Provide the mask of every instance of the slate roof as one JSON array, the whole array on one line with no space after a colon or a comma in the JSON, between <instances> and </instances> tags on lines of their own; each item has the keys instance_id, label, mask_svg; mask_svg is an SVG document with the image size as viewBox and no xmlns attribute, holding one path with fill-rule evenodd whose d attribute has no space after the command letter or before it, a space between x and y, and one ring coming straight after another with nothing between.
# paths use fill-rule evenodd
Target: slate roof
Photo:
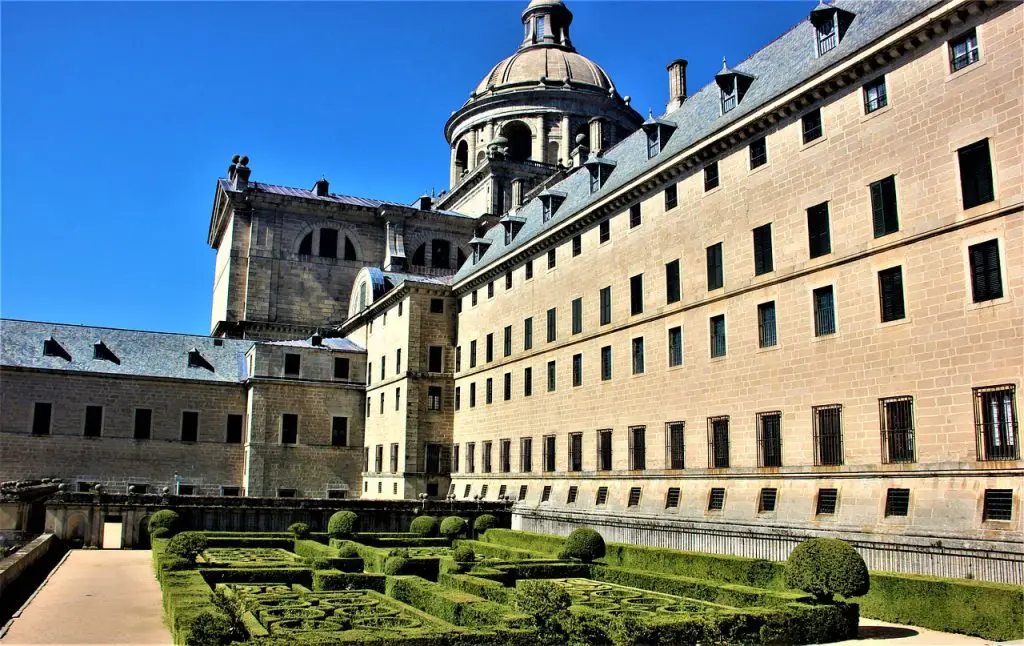
<instances>
[{"instance_id":1,"label":"slate roof","mask_svg":"<svg viewBox=\"0 0 1024 646\"><path fill-rule=\"evenodd\" d=\"M713 80L690 97L678 108L660 118L677 125L660 153L652 159L647 158L646 135L641 128L604 153L603 157L617 163L604 186L592 195L588 170L578 170L550 188L567 194L566 199L548 222L542 222L541 203L535 198L518 210L518 215L526 217L526 222L510 245L505 245L503 227L493 227L485 235L492 243L477 263L466 262L455 275L456 283L485 269L532 242L630 181L686 148L754 112L772 100L834 65L943 1L937 0L838 0L830 6L852 12L856 16L838 46L821 57L816 56L814 27L807 18L732 69L755 77L739 105L725 115L721 114L719 85Z\"/></svg>"},{"instance_id":2,"label":"slate roof","mask_svg":"<svg viewBox=\"0 0 1024 646\"><path fill-rule=\"evenodd\" d=\"M357 352L361 353L365 352L365 348L358 344L348 339L329 337L323 338L320 346L313 346L310 339L273 341L260 341L258 345L268 345L294 347L311 348L335 351Z\"/></svg>"},{"instance_id":3,"label":"slate roof","mask_svg":"<svg viewBox=\"0 0 1024 646\"><path fill-rule=\"evenodd\" d=\"M237 383L247 379L245 353L256 343L250 340L216 339L221 345L217 346L213 337L6 319L0 319L0 366L117 375L172 378L208 382ZM70 356L71 360L43 354L44 341L52 336ZM94 359L94 343L103 342L121 363ZM202 357L214 369L188 367L188 354L193 349L198 349Z\"/></svg>"}]
</instances>

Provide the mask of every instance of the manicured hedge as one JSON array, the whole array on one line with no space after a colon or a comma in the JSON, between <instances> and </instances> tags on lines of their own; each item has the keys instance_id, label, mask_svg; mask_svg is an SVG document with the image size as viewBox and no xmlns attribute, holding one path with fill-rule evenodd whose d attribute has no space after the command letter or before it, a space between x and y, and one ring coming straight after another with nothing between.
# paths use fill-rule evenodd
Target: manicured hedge
<instances>
[{"instance_id":1,"label":"manicured hedge","mask_svg":"<svg viewBox=\"0 0 1024 646\"><path fill-rule=\"evenodd\" d=\"M450 544L450 539L441 537L428 538L424 537L419 537L415 538L382 538L369 541L368 544L375 546L394 549L399 548L428 547L448 547Z\"/></svg>"},{"instance_id":2,"label":"manicured hedge","mask_svg":"<svg viewBox=\"0 0 1024 646\"><path fill-rule=\"evenodd\" d=\"M810 600L810 595L793 591L778 591L674 575L661 574L645 570L634 570L623 568L595 565L591 566L591 577L596 580L706 601L737 607L766 606L780 606L800 600Z\"/></svg>"},{"instance_id":3,"label":"manicured hedge","mask_svg":"<svg viewBox=\"0 0 1024 646\"><path fill-rule=\"evenodd\" d=\"M328 591L352 589L368 589L384 593L386 576L379 574L350 573L334 570L319 570L313 573L312 587L313 591Z\"/></svg>"},{"instance_id":4,"label":"manicured hedge","mask_svg":"<svg viewBox=\"0 0 1024 646\"><path fill-rule=\"evenodd\" d=\"M415 576L388 577L386 594L440 619L459 626L495 628L529 628L532 622L530 617L516 612L505 606L462 591L451 589Z\"/></svg>"},{"instance_id":5,"label":"manicured hedge","mask_svg":"<svg viewBox=\"0 0 1024 646\"><path fill-rule=\"evenodd\" d=\"M338 553L338 549L324 545L312 540L306 540L296 539L294 546L295 553L304 558L313 569L335 569L347 572L363 572L364 564L362 557L351 558L341 557Z\"/></svg>"},{"instance_id":6,"label":"manicured hedge","mask_svg":"<svg viewBox=\"0 0 1024 646\"><path fill-rule=\"evenodd\" d=\"M202 616L230 622L230 620L213 602L212 590L199 571L194 569L171 571L167 571L161 568L161 563L171 557L164 553L167 539L154 539L152 543L152 556L157 577L161 587L163 606L166 620L176 644L186 644L189 640L195 621L203 621Z\"/></svg>"},{"instance_id":7,"label":"manicured hedge","mask_svg":"<svg viewBox=\"0 0 1024 646\"><path fill-rule=\"evenodd\" d=\"M293 547L294 537L290 534L284 534L280 537L272 536L253 535L247 536L242 535L236 536L221 536L211 535L203 532L207 537L208 547L215 548L235 547L240 548L279 548L291 551Z\"/></svg>"},{"instance_id":8,"label":"manicured hedge","mask_svg":"<svg viewBox=\"0 0 1024 646\"><path fill-rule=\"evenodd\" d=\"M257 567L243 568L234 567L230 568L204 568L198 571L211 587L219 583L280 583L309 585L311 581L311 569L300 567Z\"/></svg>"},{"instance_id":9,"label":"manicured hedge","mask_svg":"<svg viewBox=\"0 0 1024 646\"><path fill-rule=\"evenodd\" d=\"M706 553L687 552L664 548L640 546L618 543L607 543L605 557L601 560L607 565L639 570L644 570L770 589L784 589L784 564L765 560Z\"/></svg>"},{"instance_id":10,"label":"manicured hedge","mask_svg":"<svg viewBox=\"0 0 1024 646\"><path fill-rule=\"evenodd\" d=\"M980 581L930 577L918 575L871 572L871 589L867 595L852 599L860 605L863 616L942 631L976 635L990 640L1001 641L1024 639L1024 587Z\"/></svg>"},{"instance_id":11,"label":"manicured hedge","mask_svg":"<svg viewBox=\"0 0 1024 646\"><path fill-rule=\"evenodd\" d=\"M512 604L514 589L507 587L500 582L468 574L462 574L453 572L447 573L442 572L439 576L438 582L445 586L495 602L505 604Z\"/></svg>"},{"instance_id":12,"label":"manicured hedge","mask_svg":"<svg viewBox=\"0 0 1024 646\"><path fill-rule=\"evenodd\" d=\"M493 528L478 536L478 540L550 556L555 556L562 550L566 537L498 528Z\"/></svg>"},{"instance_id":13,"label":"manicured hedge","mask_svg":"<svg viewBox=\"0 0 1024 646\"><path fill-rule=\"evenodd\" d=\"M542 553L540 554L526 550L473 540L458 540L454 542L454 546L466 545L472 548L475 554L485 557L491 557L503 559L511 561L516 560L534 560L540 557L545 557L548 555ZM555 557L546 557L552 559Z\"/></svg>"}]
</instances>

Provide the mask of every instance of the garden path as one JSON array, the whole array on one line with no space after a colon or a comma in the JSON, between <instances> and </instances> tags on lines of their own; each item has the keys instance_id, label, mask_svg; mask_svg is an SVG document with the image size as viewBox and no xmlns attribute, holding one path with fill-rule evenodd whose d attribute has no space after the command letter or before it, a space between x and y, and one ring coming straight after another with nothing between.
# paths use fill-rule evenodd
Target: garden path
<instances>
[{"instance_id":1,"label":"garden path","mask_svg":"<svg viewBox=\"0 0 1024 646\"><path fill-rule=\"evenodd\" d=\"M829 646L865 646L871 644L882 646L981 646L996 643L989 640L963 635L934 631L912 626L899 625L861 617L858 639L833 643Z\"/></svg>"},{"instance_id":2,"label":"garden path","mask_svg":"<svg viewBox=\"0 0 1024 646\"><path fill-rule=\"evenodd\" d=\"M152 644L171 645L172 639L162 620L162 604L159 586L153 574L150 550L73 550L23 610L21 616L14 619L0 642L4 646L23 644Z\"/></svg>"}]
</instances>

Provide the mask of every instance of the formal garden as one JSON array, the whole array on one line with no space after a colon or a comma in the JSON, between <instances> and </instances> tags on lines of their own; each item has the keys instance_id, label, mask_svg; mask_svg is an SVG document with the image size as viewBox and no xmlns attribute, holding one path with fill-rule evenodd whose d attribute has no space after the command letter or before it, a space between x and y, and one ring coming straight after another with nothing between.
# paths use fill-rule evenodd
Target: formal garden
<instances>
[{"instance_id":1,"label":"formal garden","mask_svg":"<svg viewBox=\"0 0 1024 646\"><path fill-rule=\"evenodd\" d=\"M861 605L912 608L902 597L936 591L943 580L898 575L895 582L868 572L862 559L849 544L833 539L813 539L798 545L786 563L605 542L596 531L582 527L566 537L499 529L493 516L479 516L472 527L460 517L417 517L405 533L362 533L355 512L337 512L323 533L298 522L285 533L188 532L174 512L161 510L150 518L154 565L163 593L165 615L176 642L194 645L239 643L264 644L364 644L396 646L527 645L812 644L856 637ZM937 601L939 608L987 608L978 616L950 620L973 622L977 629L959 630L996 638L1014 637L1019 587L967 583L967 592L956 590L953 603ZM937 619L918 609L919 625Z\"/></svg>"}]
</instances>

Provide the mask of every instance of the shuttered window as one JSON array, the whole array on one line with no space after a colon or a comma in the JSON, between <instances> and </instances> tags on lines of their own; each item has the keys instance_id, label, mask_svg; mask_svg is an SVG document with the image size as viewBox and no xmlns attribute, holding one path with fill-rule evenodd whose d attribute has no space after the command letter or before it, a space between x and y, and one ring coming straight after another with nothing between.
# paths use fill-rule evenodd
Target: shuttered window
<instances>
[{"instance_id":1,"label":"shuttered window","mask_svg":"<svg viewBox=\"0 0 1024 646\"><path fill-rule=\"evenodd\" d=\"M685 422L680 421L666 423L667 457L666 462L669 469L680 470L685 468L685 447L684 440Z\"/></svg>"},{"instance_id":2,"label":"shuttered window","mask_svg":"<svg viewBox=\"0 0 1024 646\"><path fill-rule=\"evenodd\" d=\"M905 312L902 277L902 268L898 266L878 272L881 321L886 322L898 320L905 318Z\"/></svg>"},{"instance_id":3,"label":"shuttered window","mask_svg":"<svg viewBox=\"0 0 1024 646\"><path fill-rule=\"evenodd\" d=\"M758 513L768 513L776 511L777 495L778 491L777 488L762 488L760 491L758 506Z\"/></svg>"},{"instance_id":4,"label":"shuttered window","mask_svg":"<svg viewBox=\"0 0 1024 646\"><path fill-rule=\"evenodd\" d=\"M730 464L729 443L729 416L724 416L708 418L708 444L709 468L728 468Z\"/></svg>"},{"instance_id":5,"label":"shuttered window","mask_svg":"<svg viewBox=\"0 0 1024 646\"><path fill-rule=\"evenodd\" d=\"M815 465L820 466L824 465L837 466L843 464L842 418L842 407L839 403L830 405L812 407L812 414L815 454Z\"/></svg>"},{"instance_id":6,"label":"shuttered window","mask_svg":"<svg viewBox=\"0 0 1024 646\"><path fill-rule=\"evenodd\" d=\"M582 433L570 433L568 439L569 471L574 472L582 471Z\"/></svg>"},{"instance_id":7,"label":"shuttered window","mask_svg":"<svg viewBox=\"0 0 1024 646\"><path fill-rule=\"evenodd\" d=\"M632 487L629 492L627 504L628 507L634 507L638 506L641 498L641 487Z\"/></svg>"},{"instance_id":8,"label":"shuttered window","mask_svg":"<svg viewBox=\"0 0 1024 646\"><path fill-rule=\"evenodd\" d=\"M898 213L896 197L895 180L894 176L890 176L872 183L869 188L871 200L874 237L877 238L899 231Z\"/></svg>"},{"instance_id":9,"label":"shuttered window","mask_svg":"<svg viewBox=\"0 0 1024 646\"><path fill-rule=\"evenodd\" d=\"M757 413L758 448L759 467L782 467L782 460L781 411Z\"/></svg>"},{"instance_id":10,"label":"shuttered window","mask_svg":"<svg viewBox=\"0 0 1024 646\"><path fill-rule=\"evenodd\" d=\"M720 288L724 285L723 270L723 255L722 242L717 244L707 247L706 252L707 276L707 288L709 292Z\"/></svg>"},{"instance_id":11,"label":"shuttered window","mask_svg":"<svg viewBox=\"0 0 1024 646\"><path fill-rule=\"evenodd\" d=\"M724 509L725 493L725 489L717 487L711 489L709 496L708 507L708 511L721 511Z\"/></svg>"},{"instance_id":12,"label":"shuttered window","mask_svg":"<svg viewBox=\"0 0 1024 646\"><path fill-rule=\"evenodd\" d=\"M963 204L964 208L968 209L994 200L994 188L988 139L985 139L958 150Z\"/></svg>"},{"instance_id":13,"label":"shuttered window","mask_svg":"<svg viewBox=\"0 0 1024 646\"><path fill-rule=\"evenodd\" d=\"M678 259L665 264L666 290L666 302L669 304L675 303L681 300L680 264Z\"/></svg>"},{"instance_id":14,"label":"shuttered window","mask_svg":"<svg viewBox=\"0 0 1024 646\"><path fill-rule=\"evenodd\" d=\"M834 334L836 330L835 316L834 297L833 287L830 285L813 290L813 295L815 334L817 336L824 336Z\"/></svg>"},{"instance_id":15,"label":"shuttered window","mask_svg":"<svg viewBox=\"0 0 1024 646\"><path fill-rule=\"evenodd\" d=\"M612 445L613 431L609 429L598 431L598 470L603 471L608 471L612 470Z\"/></svg>"},{"instance_id":16,"label":"shuttered window","mask_svg":"<svg viewBox=\"0 0 1024 646\"><path fill-rule=\"evenodd\" d=\"M774 268L772 243L771 222L753 230L753 239L755 270L755 275L760 275L771 272Z\"/></svg>"},{"instance_id":17,"label":"shuttered window","mask_svg":"<svg viewBox=\"0 0 1024 646\"><path fill-rule=\"evenodd\" d=\"M834 515L837 509L838 495L838 490L834 488L822 488L818 490L816 505L816 515Z\"/></svg>"},{"instance_id":18,"label":"shuttered window","mask_svg":"<svg viewBox=\"0 0 1024 646\"><path fill-rule=\"evenodd\" d=\"M612 306L611 301L611 286L600 289L600 325L605 325L611 323L611 310Z\"/></svg>"},{"instance_id":19,"label":"shuttered window","mask_svg":"<svg viewBox=\"0 0 1024 646\"><path fill-rule=\"evenodd\" d=\"M809 258L814 258L831 253L831 248L828 201L807 209L808 232L809 238Z\"/></svg>"},{"instance_id":20,"label":"shuttered window","mask_svg":"<svg viewBox=\"0 0 1024 646\"><path fill-rule=\"evenodd\" d=\"M1001 298L1003 293L998 240L994 239L985 242L970 246L968 250L972 288L973 302L981 302Z\"/></svg>"},{"instance_id":21,"label":"shuttered window","mask_svg":"<svg viewBox=\"0 0 1024 646\"><path fill-rule=\"evenodd\" d=\"M676 487L668 488L665 505L666 509L679 507L680 495L680 488Z\"/></svg>"},{"instance_id":22,"label":"shuttered window","mask_svg":"<svg viewBox=\"0 0 1024 646\"><path fill-rule=\"evenodd\" d=\"M606 504L607 500L608 491L608 487L602 486L597 490L596 500L595 504L599 506Z\"/></svg>"},{"instance_id":23,"label":"shuttered window","mask_svg":"<svg viewBox=\"0 0 1024 646\"><path fill-rule=\"evenodd\" d=\"M884 515L887 517L904 517L908 516L910 490L906 488L889 488L887 491Z\"/></svg>"}]
</instances>

